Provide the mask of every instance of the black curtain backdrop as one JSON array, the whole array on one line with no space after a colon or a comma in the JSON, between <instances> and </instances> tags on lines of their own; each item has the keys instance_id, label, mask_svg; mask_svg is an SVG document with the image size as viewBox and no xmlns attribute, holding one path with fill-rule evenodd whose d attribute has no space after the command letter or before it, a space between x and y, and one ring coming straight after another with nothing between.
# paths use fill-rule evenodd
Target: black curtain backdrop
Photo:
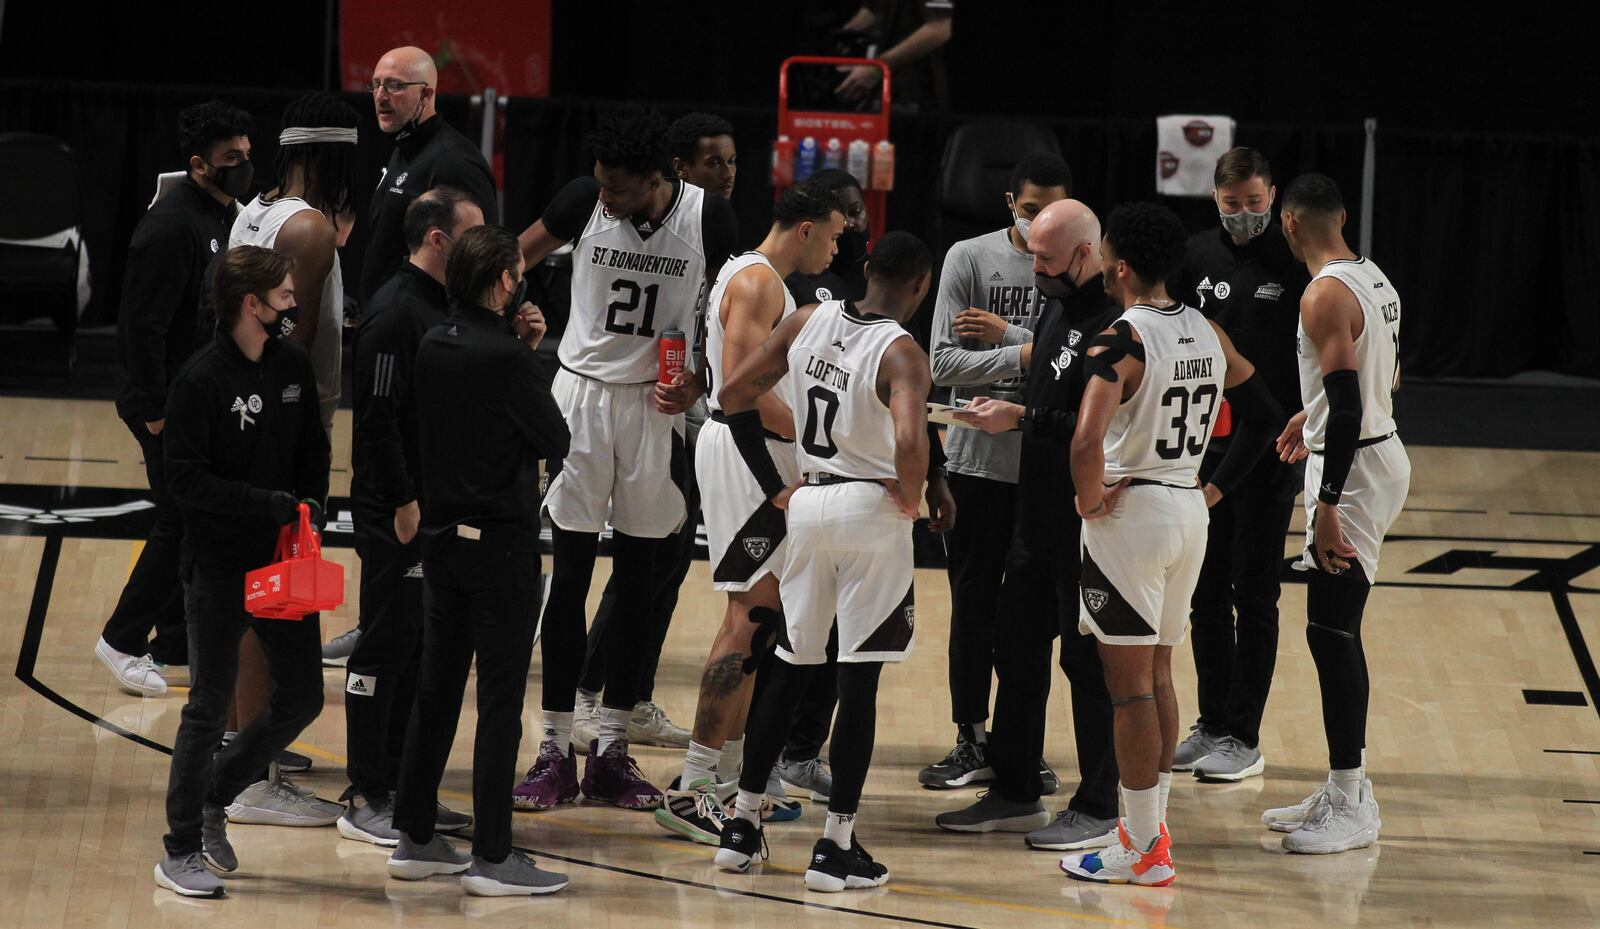
<instances>
[{"instance_id":1,"label":"black curtain backdrop","mask_svg":"<svg viewBox=\"0 0 1600 929\"><path fill-rule=\"evenodd\" d=\"M1407 374L1486 377L1539 369L1600 378L1600 139L1388 129L1379 126L1373 257L1384 266L1404 298L1403 364ZM37 131L63 138L74 148L88 199L88 229L96 295L88 323L114 320L127 240L152 194L156 172L177 169L175 113L181 107L216 95L255 114L258 178L269 167L283 110L299 91L0 80L0 131ZM509 101L505 121L506 221L519 232L567 180L591 169L580 140L607 101L573 98ZM1075 175L1075 195L1103 214L1120 201L1154 198L1154 118L1042 119L1058 136ZM1352 209L1346 233L1353 247L1357 240L1364 135L1360 125L1241 121L1235 139L1263 150L1282 182L1302 171L1319 170L1340 179ZM889 227L916 232L938 248L936 184L944 141L967 117L925 114L895 117L896 188L889 198ZM776 117L771 105L660 104L669 117L700 108L719 113L735 124L742 166L734 201L746 247L759 241L771 218L768 164ZM363 94L347 97L362 116L363 171L374 183L389 151ZM452 124L476 138L480 117L465 98L442 98L441 111ZM1167 200L1194 230L1217 222L1209 199ZM358 279L364 236L360 224L341 257L347 279ZM997 190L995 226L1007 222Z\"/></svg>"}]
</instances>

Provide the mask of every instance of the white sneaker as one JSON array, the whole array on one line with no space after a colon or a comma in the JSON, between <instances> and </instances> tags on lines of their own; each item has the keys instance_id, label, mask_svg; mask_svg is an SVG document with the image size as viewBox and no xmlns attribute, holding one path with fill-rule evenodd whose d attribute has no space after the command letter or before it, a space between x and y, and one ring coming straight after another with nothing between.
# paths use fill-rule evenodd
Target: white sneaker
<instances>
[{"instance_id":1,"label":"white sneaker","mask_svg":"<svg viewBox=\"0 0 1600 929\"><path fill-rule=\"evenodd\" d=\"M109 669L124 691L141 696L159 696L167 693L167 684L161 675L158 667L149 655L133 656L117 651L101 637L95 647L95 655Z\"/></svg>"},{"instance_id":2,"label":"white sneaker","mask_svg":"<svg viewBox=\"0 0 1600 929\"><path fill-rule=\"evenodd\" d=\"M627 735L629 744L652 745L676 748L687 748L690 741L690 732L672 722L661 707L653 702L648 701L637 704L627 726Z\"/></svg>"},{"instance_id":3,"label":"white sneaker","mask_svg":"<svg viewBox=\"0 0 1600 929\"><path fill-rule=\"evenodd\" d=\"M1262 824L1274 831L1288 833L1295 831L1311 818L1317 809L1328 802L1329 783L1325 781L1308 797L1296 804L1290 806L1267 809L1261 816Z\"/></svg>"},{"instance_id":4,"label":"white sneaker","mask_svg":"<svg viewBox=\"0 0 1600 929\"><path fill-rule=\"evenodd\" d=\"M572 743L577 754L588 754L590 744L599 740L599 725L598 714L600 707L600 695L587 695L584 691L580 690L576 693Z\"/></svg>"},{"instance_id":5,"label":"white sneaker","mask_svg":"<svg viewBox=\"0 0 1600 929\"><path fill-rule=\"evenodd\" d=\"M345 811L344 805L305 795L286 779L276 781L262 780L247 787L227 808L228 821L234 823L302 827L321 827L333 825Z\"/></svg>"},{"instance_id":6,"label":"white sneaker","mask_svg":"<svg viewBox=\"0 0 1600 929\"><path fill-rule=\"evenodd\" d=\"M1381 824L1379 807L1373 795L1370 780L1364 780L1357 796L1352 798L1331 785L1327 790L1328 801L1317 808L1301 827L1285 836L1282 847L1288 852L1304 854L1329 854L1367 847L1377 841Z\"/></svg>"},{"instance_id":7,"label":"white sneaker","mask_svg":"<svg viewBox=\"0 0 1600 929\"><path fill-rule=\"evenodd\" d=\"M152 664L168 686L190 687L192 683L189 666L185 664L167 664L152 659Z\"/></svg>"}]
</instances>

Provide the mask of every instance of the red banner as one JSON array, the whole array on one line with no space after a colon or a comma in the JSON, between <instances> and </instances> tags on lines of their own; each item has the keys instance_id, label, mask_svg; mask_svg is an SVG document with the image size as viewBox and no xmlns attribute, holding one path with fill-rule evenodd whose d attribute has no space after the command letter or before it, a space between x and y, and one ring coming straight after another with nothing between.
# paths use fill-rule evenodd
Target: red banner
<instances>
[{"instance_id":1,"label":"red banner","mask_svg":"<svg viewBox=\"0 0 1600 929\"><path fill-rule=\"evenodd\" d=\"M364 91L379 58L390 49L411 44L431 53L438 67L441 94L476 94L491 86L499 95L541 97L549 95L552 30L551 0L477 0L469 5L439 7L367 0L341 0L341 80L345 91Z\"/></svg>"}]
</instances>

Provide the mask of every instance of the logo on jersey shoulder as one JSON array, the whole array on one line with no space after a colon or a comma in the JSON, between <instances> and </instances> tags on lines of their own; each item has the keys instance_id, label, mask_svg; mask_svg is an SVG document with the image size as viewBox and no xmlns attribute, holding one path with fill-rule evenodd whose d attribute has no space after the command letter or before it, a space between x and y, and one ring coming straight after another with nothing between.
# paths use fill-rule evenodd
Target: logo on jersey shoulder
<instances>
[{"instance_id":1,"label":"logo on jersey shoulder","mask_svg":"<svg viewBox=\"0 0 1600 929\"><path fill-rule=\"evenodd\" d=\"M451 336L455 336L459 335L458 325L452 324L448 330L447 329L447 334Z\"/></svg>"},{"instance_id":2,"label":"logo on jersey shoulder","mask_svg":"<svg viewBox=\"0 0 1600 929\"><path fill-rule=\"evenodd\" d=\"M1183 128L1183 133L1186 141L1190 144L1197 147L1203 147L1209 144L1214 137L1215 129L1209 122L1197 119L1186 123Z\"/></svg>"},{"instance_id":3,"label":"logo on jersey shoulder","mask_svg":"<svg viewBox=\"0 0 1600 929\"><path fill-rule=\"evenodd\" d=\"M1278 301L1284 292L1284 287L1278 283L1272 282L1259 286L1255 292L1255 299Z\"/></svg>"},{"instance_id":4,"label":"logo on jersey shoulder","mask_svg":"<svg viewBox=\"0 0 1600 929\"><path fill-rule=\"evenodd\" d=\"M349 674L345 693L362 696L371 696L375 695L377 680L376 676Z\"/></svg>"},{"instance_id":5,"label":"logo on jersey shoulder","mask_svg":"<svg viewBox=\"0 0 1600 929\"><path fill-rule=\"evenodd\" d=\"M838 340L834 340L831 344L832 346L842 352L846 350L846 346L842 341Z\"/></svg>"},{"instance_id":6,"label":"logo on jersey shoulder","mask_svg":"<svg viewBox=\"0 0 1600 929\"><path fill-rule=\"evenodd\" d=\"M251 414L259 414L262 409L262 402L259 395L252 394L247 401L237 395L229 411L240 415L240 430L243 431L247 423L254 426L255 420Z\"/></svg>"},{"instance_id":7,"label":"logo on jersey shoulder","mask_svg":"<svg viewBox=\"0 0 1600 929\"><path fill-rule=\"evenodd\" d=\"M832 299L832 294L830 289L825 287L817 287L815 292L818 302L824 302Z\"/></svg>"},{"instance_id":8,"label":"logo on jersey shoulder","mask_svg":"<svg viewBox=\"0 0 1600 929\"><path fill-rule=\"evenodd\" d=\"M760 561L768 554L771 544L770 538L764 537L752 537L743 540L743 548L752 559Z\"/></svg>"},{"instance_id":9,"label":"logo on jersey shoulder","mask_svg":"<svg viewBox=\"0 0 1600 929\"><path fill-rule=\"evenodd\" d=\"M1231 292L1231 287L1226 281L1216 282L1213 288L1214 295L1219 299L1226 300Z\"/></svg>"},{"instance_id":10,"label":"logo on jersey shoulder","mask_svg":"<svg viewBox=\"0 0 1600 929\"><path fill-rule=\"evenodd\" d=\"M302 392L302 385L298 384L291 384L284 388L281 395L281 402L285 404L295 403L299 402Z\"/></svg>"},{"instance_id":11,"label":"logo on jersey shoulder","mask_svg":"<svg viewBox=\"0 0 1600 929\"><path fill-rule=\"evenodd\" d=\"M1205 307L1206 294L1212 290L1213 286L1207 275L1195 288L1199 301L1197 309Z\"/></svg>"},{"instance_id":12,"label":"logo on jersey shoulder","mask_svg":"<svg viewBox=\"0 0 1600 929\"><path fill-rule=\"evenodd\" d=\"M1083 592L1084 600L1092 613L1097 613L1101 611L1109 601L1109 595L1104 591L1092 588L1085 588Z\"/></svg>"},{"instance_id":13,"label":"logo on jersey shoulder","mask_svg":"<svg viewBox=\"0 0 1600 929\"><path fill-rule=\"evenodd\" d=\"M419 563L409 567L402 577L406 579L421 579L424 577L422 565Z\"/></svg>"},{"instance_id":14,"label":"logo on jersey shoulder","mask_svg":"<svg viewBox=\"0 0 1600 929\"><path fill-rule=\"evenodd\" d=\"M1064 346L1056 358L1051 361L1050 366L1054 374L1054 379L1059 381L1061 377L1069 368L1077 354L1072 348ZM1076 338L1078 334L1075 330L1071 335ZM1077 341L1074 337L1072 341Z\"/></svg>"},{"instance_id":15,"label":"logo on jersey shoulder","mask_svg":"<svg viewBox=\"0 0 1600 929\"><path fill-rule=\"evenodd\" d=\"M1384 287L1384 282L1379 281L1374 283L1374 289L1380 289Z\"/></svg>"},{"instance_id":16,"label":"logo on jersey shoulder","mask_svg":"<svg viewBox=\"0 0 1600 929\"><path fill-rule=\"evenodd\" d=\"M219 251L219 243L216 238L212 238L209 243L211 251L215 254Z\"/></svg>"},{"instance_id":17,"label":"logo on jersey shoulder","mask_svg":"<svg viewBox=\"0 0 1600 929\"><path fill-rule=\"evenodd\" d=\"M1004 277L1002 273L998 271L994 271L991 275L989 279L990 282L1003 281Z\"/></svg>"},{"instance_id":18,"label":"logo on jersey shoulder","mask_svg":"<svg viewBox=\"0 0 1600 929\"><path fill-rule=\"evenodd\" d=\"M637 229L641 235L647 235L649 234L654 230L651 224L647 219L638 224Z\"/></svg>"},{"instance_id":19,"label":"logo on jersey shoulder","mask_svg":"<svg viewBox=\"0 0 1600 929\"><path fill-rule=\"evenodd\" d=\"M394 185L389 188L389 193L403 193L403 186L408 177L408 172L403 172L397 176Z\"/></svg>"},{"instance_id":20,"label":"logo on jersey shoulder","mask_svg":"<svg viewBox=\"0 0 1600 929\"><path fill-rule=\"evenodd\" d=\"M1195 340L1191 337L1181 337L1177 340L1179 345L1193 344Z\"/></svg>"},{"instance_id":21,"label":"logo on jersey shoulder","mask_svg":"<svg viewBox=\"0 0 1600 929\"><path fill-rule=\"evenodd\" d=\"M1068 337L1068 346L1075 347L1082 338L1082 332L1078 330L1070 330Z\"/></svg>"}]
</instances>

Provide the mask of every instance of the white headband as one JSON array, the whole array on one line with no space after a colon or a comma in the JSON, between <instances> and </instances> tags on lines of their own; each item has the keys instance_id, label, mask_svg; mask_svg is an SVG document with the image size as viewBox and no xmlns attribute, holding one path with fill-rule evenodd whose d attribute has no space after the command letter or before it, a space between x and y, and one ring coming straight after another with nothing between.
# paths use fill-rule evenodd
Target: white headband
<instances>
[{"instance_id":1,"label":"white headband","mask_svg":"<svg viewBox=\"0 0 1600 929\"><path fill-rule=\"evenodd\" d=\"M357 130L353 128L321 128L289 127L282 131L278 139L279 145L290 145L328 142L357 144Z\"/></svg>"}]
</instances>

